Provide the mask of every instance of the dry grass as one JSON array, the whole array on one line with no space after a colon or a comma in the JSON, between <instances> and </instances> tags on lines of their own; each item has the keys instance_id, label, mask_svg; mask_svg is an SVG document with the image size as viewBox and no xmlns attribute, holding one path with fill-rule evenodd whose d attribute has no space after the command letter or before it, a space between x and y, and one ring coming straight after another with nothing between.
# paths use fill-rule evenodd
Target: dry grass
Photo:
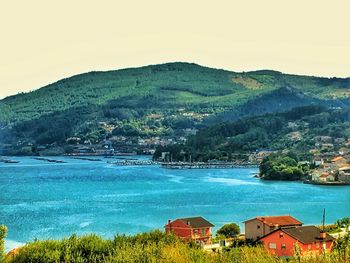
<instances>
[{"instance_id":1,"label":"dry grass","mask_svg":"<svg viewBox=\"0 0 350 263\"><path fill-rule=\"evenodd\" d=\"M248 77L237 76L237 77L232 78L232 81L235 83L243 85L246 88L252 90L257 90L262 88L262 84L256 80L252 78Z\"/></svg>"}]
</instances>

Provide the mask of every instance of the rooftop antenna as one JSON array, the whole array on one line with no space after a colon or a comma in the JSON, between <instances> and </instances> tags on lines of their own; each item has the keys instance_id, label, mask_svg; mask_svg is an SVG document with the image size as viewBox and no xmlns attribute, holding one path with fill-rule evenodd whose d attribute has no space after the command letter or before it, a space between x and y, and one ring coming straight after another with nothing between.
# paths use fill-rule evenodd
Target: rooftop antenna
<instances>
[{"instance_id":1,"label":"rooftop antenna","mask_svg":"<svg viewBox=\"0 0 350 263\"><path fill-rule=\"evenodd\" d=\"M326 238L325 225L325 208L323 209L322 224L322 230L320 232L320 238L324 240Z\"/></svg>"},{"instance_id":2,"label":"rooftop antenna","mask_svg":"<svg viewBox=\"0 0 350 263\"><path fill-rule=\"evenodd\" d=\"M324 233L325 229L325 207L323 210L322 225L322 230Z\"/></svg>"}]
</instances>

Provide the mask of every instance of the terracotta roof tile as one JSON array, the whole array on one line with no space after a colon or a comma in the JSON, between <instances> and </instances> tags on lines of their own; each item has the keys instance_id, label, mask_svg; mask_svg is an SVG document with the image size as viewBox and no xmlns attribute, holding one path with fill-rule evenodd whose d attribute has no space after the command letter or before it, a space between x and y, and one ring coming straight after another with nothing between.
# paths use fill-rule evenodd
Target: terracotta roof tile
<instances>
[{"instance_id":1,"label":"terracotta roof tile","mask_svg":"<svg viewBox=\"0 0 350 263\"><path fill-rule=\"evenodd\" d=\"M344 158L340 156L339 156L337 157L336 157L331 160L332 162L336 162L340 160L344 160Z\"/></svg>"},{"instance_id":2,"label":"terracotta roof tile","mask_svg":"<svg viewBox=\"0 0 350 263\"><path fill-rule=\"evenodd\" d=\"M177 219L180 220L192 227L195 228L207 227L211 227L215 226L208 221L202 217L191 217L189 218L181 218Z\"/></svg>"},{"instance_id":3,"label":"terracotta roof tile","mask_svg":"<svg viewBox=\"0 0 350 263\"><path fill-rule=\"evenodd\" d=\"M252 219L256 219L270 226L281 226L281 227L285 226L302 225L302 222L299 221L291 216L287 215L282 215L284 216L260 216ZM248 220L245 222L249 221L251 220Z\"/></svg>"},{"instance_id":4,"label":"terracotta roof tile","mask_svg":"<svg viewBox=\"0 0 350 263\"><path fill-rule=\"evenodd\" d=\"M327 233L326 232L326 237L323 239L320 238L321 229L320 229L315 226L305 226L301 227L291 228L280 229L284 232L293 237L302 243L307 244L309 244L318 241L331 241L335 239Z\"/></svg>"},{"instance_id":5,"label":"terracotta roof tile","mask_svg":"<svg viewBox=\"0 0 350 263\"><path fill-rule=\"evenodd\" d=\"M320 177L321 178L325 178L329 176L331 174L327 173L323 173Z\"/></svg>"}]
</instances>

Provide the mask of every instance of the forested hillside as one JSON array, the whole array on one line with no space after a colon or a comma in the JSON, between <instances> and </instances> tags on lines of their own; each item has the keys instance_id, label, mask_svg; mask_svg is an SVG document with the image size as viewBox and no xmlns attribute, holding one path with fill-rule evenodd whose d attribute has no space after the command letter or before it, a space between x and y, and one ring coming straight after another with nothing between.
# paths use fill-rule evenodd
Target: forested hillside
<instances>
[{"instance_id":1,"label":"forested hillside","mask_svg":"<svg viewBox=\"0 0 350 263\"><path fill-rule=\"evenodd\" d=\"M284 74L267 70L239 73L209 68L187 63L170 63L166 64L103 72L91 72L64 79L32 92L9 97L0 101L0 144L33 145L64 144L69 137L76 136L84 140L98 142L111 136L120 136L150 138L155 136L168 137L185 136L184 129L198 129L225 121L232 121L247 116L254 116L274 112L281 112L295 107L313 104L329 107L344 108L350 106L350 79L309 77Z\"/></svg>"},{"instance_id":2,"label":"forested hillside","mask_svg":"<svg viewBox=\"0 0 350 263\"><path fill-rule=\"evenodd\" d=\"M204 161L213 160L221 160L230 161L236 159L239 154L241 159L248 158L247 154L260 150L277 151L286 149L294 151L300 154L308 154L310 149L315 148L315 144L318 136L328 136L332 138L341 138L345 140L350 137L350 109L330 109L322 106L306 106L295 108L289 111L281 113L268 114L260 116L243 118L237 121L221 123L201 130L195 135L189 138L185 145L171 145L164 147L159 147L156 152L154 157L159 158L162 152L170 152L173 160L188 160L190 155L192 160Z\"/></svg>"}]
</instances>

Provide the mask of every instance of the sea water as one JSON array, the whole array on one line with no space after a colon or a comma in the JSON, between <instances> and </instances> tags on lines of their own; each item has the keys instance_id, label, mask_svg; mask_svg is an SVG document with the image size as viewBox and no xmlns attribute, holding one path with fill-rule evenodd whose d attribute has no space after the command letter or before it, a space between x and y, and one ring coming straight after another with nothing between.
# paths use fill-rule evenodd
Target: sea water
<instances>
[{"instance_id":1,"label":"sea water","mask_svg":"<svg viewBox=\"0 0 350 263\"><path fill-rule=\"evenodd\" d=\"M161 168L155 165L135 166L119 166L107 163L116 159L102 159L98 161L79 160L66 157L51 157L51 159L64 160L66 163L50 163L29 157L11 157L10 159L20 161L16 164L0 163L0 224L5 224L8 228L8 236L6 242L7 250L34 239L47 239L67 237L74 233L79 234L95 233L110 239L117 233L131 234L163 228L169 219L175 219L181 217L202 216L215 225L214 231L225 223L234 222L238 223L244 233L243 221L256 216L271 215L292 215L306 224L321 224L322 212L326 208L326 223L332 223L337 219L350 215L350 186L322 186L306 184L299 182L264 181L254 177L258 170L254 168L220 169L191 169L173 170Z\"/></svg>"}]
</instances>

